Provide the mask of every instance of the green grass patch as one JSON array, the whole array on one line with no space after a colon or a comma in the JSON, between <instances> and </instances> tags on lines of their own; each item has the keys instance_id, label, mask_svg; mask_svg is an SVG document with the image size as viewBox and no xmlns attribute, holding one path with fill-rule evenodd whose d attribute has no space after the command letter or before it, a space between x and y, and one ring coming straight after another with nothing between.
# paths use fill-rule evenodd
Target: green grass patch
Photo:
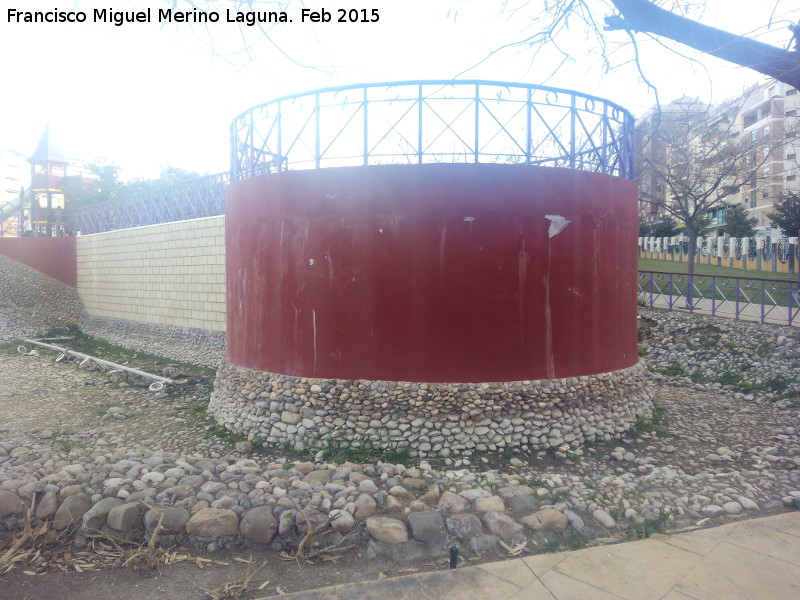
<instances>
[{"instance_id":1,"label":"green grass patch","mask_svg":"<svg viewBox=\"0 0 800 600\"><path fill-rule=\"evenodd\" d=\"M652 411L649 418L643 417L639 417L635 422L633 428L634 434L639 435L646 433L652 433L659 437L668 437L669 433L666 428L668 421L666 408L654 402Z\"/></svg>"},{"instance_id":2,"label":"green grass patch","mask_svg":"<svg viewBox=\"0 0 800 600\"><path fill-rule=\"evenodd\" d=\"M685 377L687 373L683 366L675 361L663 368L659 369L652 369L656 372L670 377Z\"/></svg>"},{"instance_id":3,"label":"green grass patch","mask_svg":"<svg viewBox=\"0 0 800 600\"><path fill-rule=\"evenodd\" d=\"M368 438L362 438L351 440L346 440L341 438L323 439L318 435L301 441L300 449L296 448L294 442L289 440L282 442L281 447L286 457L298 459L311 457L321 450L323 454L323 460L340 464L345 462L366 463L378 461L395 464L407 462L410 457L410 448L400 446L396 443L383 445Z\"/></svg>"},{"instance_id":4,"label":"green grass patch","mask_svg":"<svg viewBox=\"0 0 800 600\"><path fill-rule=\"evenodd\" d=\"M775 376L768 379L764 382L764 386L770 391L777 394L784 394L788 390L789 382L786 377L782 376Z\"/></svg>"},{"instance_id":5,"label":"green grass patch","mask_svg":"<svg viewBox=\"0 0 800 600\"><path fill-rule=\"evenodd\" d=\"M213 425L208 428L205 435L208 437L215 437L228 442L233 443L243 441L247 441L246 437L232 432L224 427L219 425Z\"/></svg>"},{"instance_id":6,"label":"green grass patch","mask_svg":"<svg viewBox=\"0 0 800 600\"><path fill-rule=\"evenodd\" d=\"M541 479L535 478L528 478L521 480L522 484L532 488L543 488L548 486L545 481Z\"/></svg>"},{"instance_id":7,"label":"green grass patch","mask_svg":"<svg viewBox=\"0 0 800 600\"><path fill-rule=\"evenodd\" d=\"M87 444L83 442L77 442L73 441L63 438L54 438L51 442L53 448L63 453L68 454L72 450L78 448L87 448Z\"/></svg>"},{"instance_id":8,"label":"green grass patch","mask_svg":"<svg viewBox=\"0 0 800 600\"><path fill-rule=\"evenodd\" d=\"M534 552L534 554L540 554L553 553L565 550L578 550L586 547L587 543L585 538L570 525L567 529L561 532L555 532L547 534L540 542Z\"/></svg>"},{"instance_id":9,"label":"green grass patch","mask_svg":"<svg viewBox=\"0 0 800 600\"><path fill-rule=\"evenodd\" d=\"M717 378L717 382L721 384L734 387L743 392L759 391L759 387L750 383L745 381L741 373L726 372Z\"/></svg>"},{"instance_id":10,"label":"green grass patch","mask_svg":"<svg viewBox=\"0 0 800 600\"><path fill-rule=\"evenodd\" d=\"M634 523L630 524L626 531L628 538L632 540L636 540L649 538L653 533L666 534L669 528L669 521L671 513L667 511L662 511L656 520L646 520L642 523Z\"/></svg>"}]
</instances>

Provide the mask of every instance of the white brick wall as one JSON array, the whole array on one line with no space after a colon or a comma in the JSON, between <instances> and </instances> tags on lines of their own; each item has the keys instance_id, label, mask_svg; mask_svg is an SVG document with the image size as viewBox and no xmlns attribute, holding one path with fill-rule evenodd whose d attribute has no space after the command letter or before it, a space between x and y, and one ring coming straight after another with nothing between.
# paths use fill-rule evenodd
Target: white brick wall
<instances>
[{"instance_id":1,"label":"white brick wall","mask_svg":"<svg viewBox=\"0 0 800 600\"><path fill-rule=\"evenodd\" d=\"M224 216L205 218L83 236L77 238L78 290L86 309L90 315L225 332L226 326L225 250Z\"/></svg>"}]
</instances>

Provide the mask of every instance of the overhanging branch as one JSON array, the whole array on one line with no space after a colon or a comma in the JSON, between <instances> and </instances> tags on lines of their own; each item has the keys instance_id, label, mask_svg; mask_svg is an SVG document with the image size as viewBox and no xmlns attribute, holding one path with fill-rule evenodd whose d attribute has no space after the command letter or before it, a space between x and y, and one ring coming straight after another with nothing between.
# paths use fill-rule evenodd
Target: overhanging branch
<instances>
[{"instance_id":1,"label":"overhanging branch","mask_svg":"<svg viewBox=\"0 0 800 600\"><path fill-rule=\"evenodd\" d=\"M764 43L701 24L658 7L648 0L611 0L621 16L606 17L606 29L610 30L621 29L645 32L668 38L703 52L772 77L796 88L800 88L800 53L781 49Z\"/></svg>"}]
</instances>

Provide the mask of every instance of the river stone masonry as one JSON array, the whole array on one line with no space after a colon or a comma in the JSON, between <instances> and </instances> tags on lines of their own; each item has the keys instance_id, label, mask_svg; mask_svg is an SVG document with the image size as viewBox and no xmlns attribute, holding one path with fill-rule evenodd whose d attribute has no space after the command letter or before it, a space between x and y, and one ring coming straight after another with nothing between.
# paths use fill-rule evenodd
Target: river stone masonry
<instances>
[{"instance_id":1,"label":"river stone masonry","mask_svg":"<svg viewBox=\"0 0 800 600\"><path fill-rule=\"evenodd\" d=\"M29 267L6 256L0 254L0 342L31 336L54 327L67 327L78 322L83 311L81 300L76 289Z\"/></svg>"},{"instance_id":2,"label":"river stone masonry","mask_svg":"<svg viewBox=\"0 0 800 600\"><path fill-rule=\"evenodd\" d=\"M158 355L174 360L214 368L219 364L225 354L226 336L224 332L111 318L84 314L80 321L80 328L86 333L130 350Z\"/></svg>"},{"instance_id":3,"label":"river stone masonry","mask_svg":"<svg viewBox=\"0 0 800 600\"><path fill-rule=\"evenodd\" d=\"M566 445L577 448L588 441L615 437L630 429L638 418L649 416L652 409L652 396L644 363L614 372L560 379L494 383L422 383L302 378L258 371L223 362L218 371L208 411L226 428L251 440L269 443L287 443L297 449L324 448L329 441L349 442L368 440L386 447L409 448L412 456L436 455L445 457L455 453L468 456L472 453L502 449L542 449Z\"/></svg>"}]
</instances>

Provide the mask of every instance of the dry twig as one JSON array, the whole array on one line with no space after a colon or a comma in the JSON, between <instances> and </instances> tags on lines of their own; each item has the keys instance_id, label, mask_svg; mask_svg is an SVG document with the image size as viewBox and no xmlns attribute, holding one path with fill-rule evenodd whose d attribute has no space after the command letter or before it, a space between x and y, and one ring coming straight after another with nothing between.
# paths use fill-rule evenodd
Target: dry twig
<instances>
[{"instance_id":1,"label":"dry twig","mask_svg":"<svg viewBox=\"0 0 800 600\"><path fill-rule=\"evenodd\" d=\"M203 592L209 596L212 600L240 600L250 589L249 585L253 582L257 573L269 562L265 560L256 568L252 570L248 567L248 571L245 577L231 580L213 589L208 589L195 585L195 589ZM263 590L269 582L268 580L258 580L263 583L256 589Z\"/></svg>"}]
</instances>

